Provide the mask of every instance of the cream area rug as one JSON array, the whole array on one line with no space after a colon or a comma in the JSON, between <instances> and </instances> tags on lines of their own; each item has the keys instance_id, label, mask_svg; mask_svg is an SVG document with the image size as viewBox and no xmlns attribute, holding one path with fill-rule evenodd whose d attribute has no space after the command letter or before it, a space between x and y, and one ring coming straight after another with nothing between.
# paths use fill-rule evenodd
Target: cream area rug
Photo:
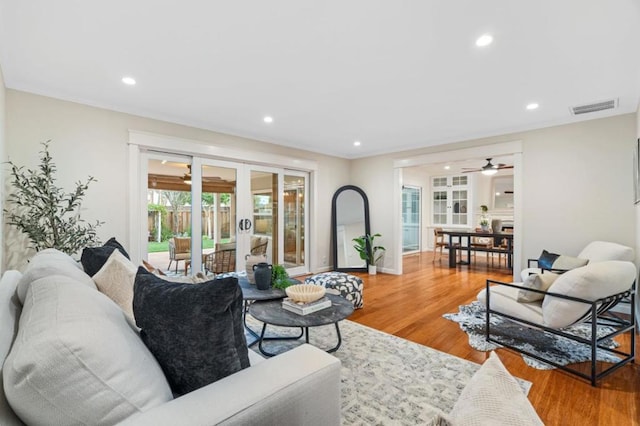
<instances>
[{"instance_id":1,"label":"cream area rug","mask_svg":"<svg viewBox=\"0 0 640 426\"><path fill-rule=\"evenodd\" d=\"M465 385L480 366L472 362L361 325L346 319L340 323L342 346L332 354L342 361L341 379L342 383L342 424L347 425L414 425L427 423L439 410L449 413ZM310 343L324 349L334 347L337 342L335 327L330 325L310 329ZM265 341L265 350L280 353L302 343L304 339L294 341ZM295 329L268 326L267 335L289 335L299 332ZM247 322L255 331L260 331L262 324L248 315ZM532 383L520 381L526 395ZM254 339L250 336L246 336L249 343ZM258 352L257 343L252 349Z\"/></svg>"}]
</instances>

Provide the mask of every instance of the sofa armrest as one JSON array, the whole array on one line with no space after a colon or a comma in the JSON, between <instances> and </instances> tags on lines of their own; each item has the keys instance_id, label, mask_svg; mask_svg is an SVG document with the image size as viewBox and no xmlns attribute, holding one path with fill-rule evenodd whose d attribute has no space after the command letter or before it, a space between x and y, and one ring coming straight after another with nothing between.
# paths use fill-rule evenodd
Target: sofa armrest
<instances>
[{"instance_id":1,"label":"sofa armrest","mask_svg":"<svg viewBox=\"0 0 640 426\"><path fill-rule=\"evenodd\" d=\"M227 377L202 388L144 412L131 417L120 424L121 426L204 425L224 424L229 425L239 424L282 425L340 425L340 360L311 345L304 344L296 348Z\"/></svg>"}]
</instances>

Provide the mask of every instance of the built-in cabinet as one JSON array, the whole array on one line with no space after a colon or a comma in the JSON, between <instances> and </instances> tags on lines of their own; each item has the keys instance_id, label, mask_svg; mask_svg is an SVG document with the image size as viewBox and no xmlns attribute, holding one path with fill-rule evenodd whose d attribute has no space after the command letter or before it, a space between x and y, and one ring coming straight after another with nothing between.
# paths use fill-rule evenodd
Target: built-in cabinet
<instances>
[{"instance_id":1,"label":"built-in cabinet","mask_svg":"<svg viewBox=\"0 0 640 426\"><path fill-rule=\"evenodd\" d=\"M447 176L433 177L431 182L432 192L432 224L436 226L470 226L473 211L470 205L470 177L467 175L454 176Z\"/></svg>"}]
</instances>

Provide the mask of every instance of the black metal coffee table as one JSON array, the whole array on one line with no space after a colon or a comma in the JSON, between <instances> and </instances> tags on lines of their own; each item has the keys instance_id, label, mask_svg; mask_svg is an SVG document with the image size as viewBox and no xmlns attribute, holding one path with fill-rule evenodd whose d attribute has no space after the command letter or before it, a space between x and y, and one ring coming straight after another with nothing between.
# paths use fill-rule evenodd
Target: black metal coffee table
<instances>
[{"instance_id":1,"label":"black metal coffee table","mask_svg":"<svg viewBox=\"0 0 640 426\"><path fill-rule=\"evenodd\" d=\"M273 288L266 290L259 290L256 285L250 284L246 276L238 276L237 279L242 292L244 305L243 310L243 323L246 330L256 339L251 342L248 342L248 346L251 346L258 342L260 335L255 331L249 327L246 321L246 315L249 307L252 303L257 301L278 300L283 299L286 295L285 290ZM290 277L290 281L295 284L300 284L299 280ZM296 339L302 337L302 330L300 336L294 338Z\"/></svg>"},{"instance_id":2,"label":"black metal coffee table","mask_svg":"<svg viewBox=\"0 0 640 426\"><path fill-rule=\"evenodd\" d=\"M335 324L338 341L335 347L327 350L328 353L335 352L340 346L342 341L338 323L352 314L354 310L353 303L339 296L327 294L326 296L331 300L333 306L305 315L301 315L282 309L282 300L257 301L249 306L249 314L258 320L264 322L258 342L260 352L267 356L272 356L277 355L264 350L263 343L265 340L298 339L304 334L306 343L309 343L309 328L325 325ZM302 331L301 335L296 337L265 337L265 333L268 325L288 327L300 327Z\"/></svg>"}]
</instances>

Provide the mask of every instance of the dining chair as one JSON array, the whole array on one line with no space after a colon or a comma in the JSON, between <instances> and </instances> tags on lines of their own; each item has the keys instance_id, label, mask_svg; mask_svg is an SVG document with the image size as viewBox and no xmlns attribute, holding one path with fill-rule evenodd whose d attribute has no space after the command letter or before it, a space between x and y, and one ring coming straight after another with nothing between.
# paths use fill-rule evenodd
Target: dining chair
<instances>
[{"instance_id":1,"label":"dining chair","mask_svg":"<svg viewBox=\"0 0 640 426\"><path fill-rule=\"evenodd\" d=\"M442 256L443 248L449 249L449 243L445 240L445 236L443 232L443 228L439 227L434 229L434 252L433 263L436 259L436 253L439 249L439 256L438 260L440 261ZM460 247L460 243L453 243L453 246ZM458 257L462 256L461 255L461 251L457 249Z\"/></svg>"},{"instance_id":2,"label":"dining chair","mask_svg":"<svg viewBox=\"0 0 640 426\"><path fill-rule=\"evenodd\" d=\"M470 244L472 248L480 248L489 249L493 248L493 243L494 241L492 237L487 237L475 236L471 238ZM486 251L486 260L489 265L489 258L490 254L492 255L491 251ZM472 256L475 263L476 257L476 250L472 251ZM475 228L475 232L482 232L482 228ZM492 262L493 265L493 259Z\"/></svg>"}]
</instances>

